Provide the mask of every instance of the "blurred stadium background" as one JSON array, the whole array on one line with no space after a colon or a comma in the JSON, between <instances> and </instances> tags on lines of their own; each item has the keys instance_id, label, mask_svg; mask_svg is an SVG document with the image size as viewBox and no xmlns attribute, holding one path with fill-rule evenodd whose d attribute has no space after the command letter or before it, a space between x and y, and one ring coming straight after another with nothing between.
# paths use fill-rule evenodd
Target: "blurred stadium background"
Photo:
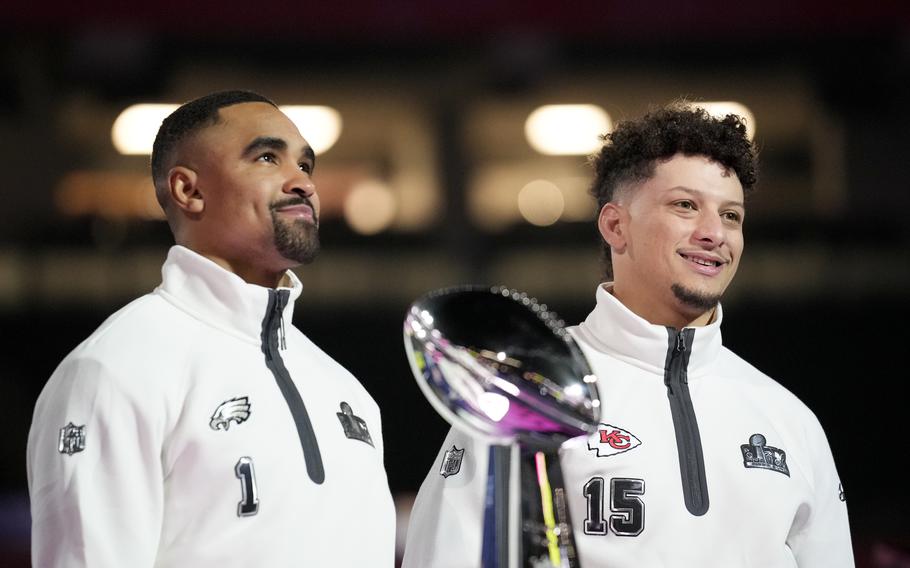
<instances>
[{"instance_id":1,"label":"blurred stadium background","mask_svg":"<svg viewBox=\"0 0 910 568\"><path fill-rule=\"evenodd\" d=\"M0 14L0 306L3 446L0 462L0 565L28 567L29 525L24 453L34 399L59 360L115 309L159 283L159 267L172 240L154 202L145 156L117 148L111 129L123 110L138 103L177 103L222 88L249 88L266 94L280 104L330 107L332 113L301 119L302 135L326 140L314 177L323 203L322 254L315 264L298 271L306 287L294 323L362 380L384 410L387 470L404 521L413 495L430 466L447 427L422 398L411 376L402 349L401 323L409 302L430 289L461 283L503 284L528 291L574 323L589 311L601 269L586 157L596 139L585 127L604 127L682 97L695 101L736 103L750 112L762 158L759 189L749 203L745 259L726 301L725 343L804 399L825 425L846 488L858 567L910 567L910 505L903 466L908 372L899 370L908 335L900 330L910 315L910 170L910 15L898 0L727 3L717 0L694 2L404 2L163 2L137 4L112 2L16 4ZM540 143L529 118L542 105L583 104L579 147L542 148L541 143L569 144L545 129ZM557 133L566 135L573 119L561 116Z\"/></svg>"}]
</instances>

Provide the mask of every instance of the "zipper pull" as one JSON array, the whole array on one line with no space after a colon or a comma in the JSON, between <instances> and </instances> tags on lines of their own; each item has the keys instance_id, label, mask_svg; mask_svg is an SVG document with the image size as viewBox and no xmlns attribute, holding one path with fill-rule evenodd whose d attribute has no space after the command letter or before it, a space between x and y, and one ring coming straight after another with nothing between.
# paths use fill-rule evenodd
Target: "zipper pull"
<instances>
[{"instance_id":1,"label":"zipper pull","mask_svg":"<svg viewBox=\"0 0 910 568\"><path fill-rule=\"evenodd\" d=\"M682 352L686 351L686 345L684 333L684 329L680 329L676 339L676 352Z\"/></svg>"},{"instance_id":2,"label":"zipper pull","mask_svg":"<svg viewBox=\"0 0 910 568\"><path fill-rule=\"evenodd\" d=\"M286 350L286 339L285 324L283 316L282 302L279 296L276 302L275 307L277 313L279 324L278 329L279 349Z\"/></svg>"}]
</instances>

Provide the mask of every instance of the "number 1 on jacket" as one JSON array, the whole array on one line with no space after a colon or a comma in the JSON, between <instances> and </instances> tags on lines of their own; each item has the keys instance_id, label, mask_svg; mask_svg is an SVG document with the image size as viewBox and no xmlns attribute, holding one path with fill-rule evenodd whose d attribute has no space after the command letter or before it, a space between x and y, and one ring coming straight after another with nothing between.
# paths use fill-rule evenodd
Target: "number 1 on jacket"
<instances>
[{"instance_id":1,"label":"number 1 on jacket","mask_svg":"<svg viewBox=\"0 0 910 568\"><path fill-rule=\"evenodd\" d=\"M238 505L238 516L244 517L257 514L259 506L258 493L252 459L248 457L241 457L235 467L235 471L236 477L240 479L241 485L242 498Z\"/></svg>"}]
</instances>

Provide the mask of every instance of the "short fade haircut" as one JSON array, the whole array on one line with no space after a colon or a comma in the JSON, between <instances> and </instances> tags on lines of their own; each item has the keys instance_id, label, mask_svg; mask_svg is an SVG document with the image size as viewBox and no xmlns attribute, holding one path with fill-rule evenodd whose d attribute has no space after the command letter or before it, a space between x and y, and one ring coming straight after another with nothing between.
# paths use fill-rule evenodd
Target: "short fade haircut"
<instances>
[{"instance_id":1,"label":"short fade haircut","mask_svg":"<svg viewBox=\"0 0 910 568\"><path fill-rule=\"evenodd\" d=\"M205 127L212 126L219 122L219 109L237 104L252 102L262 102L277 107L275 103L266 97L254 92L242 90L226 90L212 93L183 104L163 120L154 141L151 159L151 173L159 203L163 209L167 210L167 196L164 190L166 186L165 179L168 173L168 166L178 145Z\"/></svg>"},{"instance_id":2,"label":"short fade haircut","mask_svg":"<svg viewBox=\"0 0 910 568\"><path fill-rule=\"evenodd\" d=\"M704 109L685 102L680 102L649 113L637 120L621 122L614 131L603 136L604 147L591 159L595 176L590 192L597 199L598 214L606 203L612 202L618 189L653 178L659 161L668 160L675 155L703 156L735 173L746 195L753 189L757 178L757 150L748 137L745 123L739 115L729 114L722 118L714 118ZM609 245L602 241L604 253L605 277L612 279L612 263Z\"/></svg>"}]
</instances>

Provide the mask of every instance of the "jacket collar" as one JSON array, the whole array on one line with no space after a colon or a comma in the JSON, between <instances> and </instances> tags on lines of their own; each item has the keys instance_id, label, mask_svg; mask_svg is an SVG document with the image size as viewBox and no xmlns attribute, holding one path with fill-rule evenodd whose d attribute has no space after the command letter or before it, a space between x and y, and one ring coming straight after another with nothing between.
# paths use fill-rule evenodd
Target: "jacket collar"
<instances>
[{"instance_id":1,"label":"jacket collar","mask_svg":"<svg viewBox=\"0 0 910 568\"><path fill-rule=\"evenodd\" d=\"M171 248L162 269L162 282L154 291L182 310L199 319L236 336L259 343L264 319L268 308L270 288L247 283L238 276L205 257L183 246L177 245ZM285 321L291 321L295 301L302 293L302 283L292 271L287 271L290 292L288 302L283 311Z\"/></svg>"},{"instance_id":2,"label":"jacket collar","mask_svg":"<svg viewBox=\"0 0 910 568\"><path fill-rule=\"evenodd\" d=\"M631 364L662 375L667 358L670 335L676 331L666 327L652 324L632 312L611 293L612 283L599 285L596 292L596 307L578 327L576 333L582 340L597 351L605 353ZM689 349L690 353L688 371L689 378L705 372L718 355L722 347L722 340L720 327L722 319L722 307L718 305L714 321L706 326L694 328L694 338Z\"/></svg>"}]
</instances>

